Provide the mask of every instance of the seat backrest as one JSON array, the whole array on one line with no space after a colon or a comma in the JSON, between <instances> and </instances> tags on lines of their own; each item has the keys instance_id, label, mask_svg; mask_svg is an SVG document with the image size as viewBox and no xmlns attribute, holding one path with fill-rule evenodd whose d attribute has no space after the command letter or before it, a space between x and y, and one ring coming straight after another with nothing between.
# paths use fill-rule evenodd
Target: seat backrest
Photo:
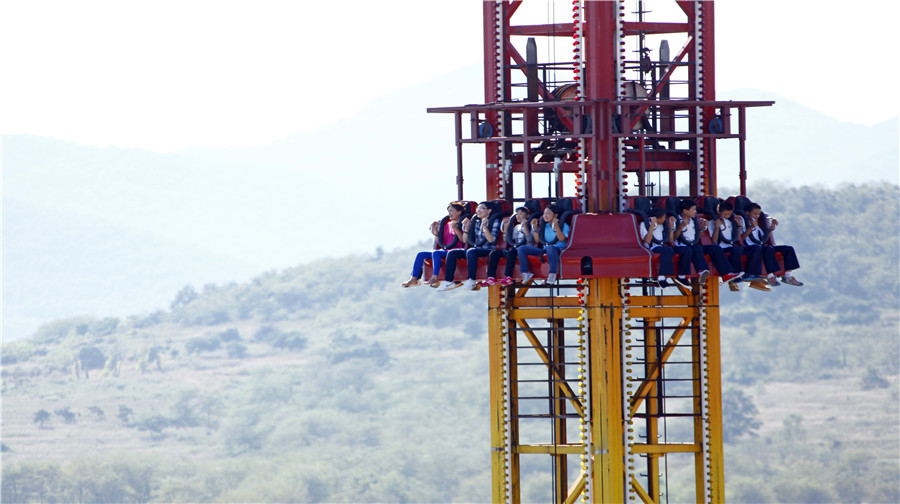
<instances>
[{"instance_id":1,"label":"seat backrest","mask_svg":"<svg viewBox=\"0 0 900 504\"><path fill-rule=\"evenodd\" d=\"M491 209L491 220L508 216L512 214L512 204L506 200L499 199L495 200L491 200L486 202L487 206Z\"/></svg>"},{"instance_id":2,"label":"seat backrest","mask_svg":"<svg viewBox=\"0 0 900 504\"><path fill-rule=\"evenodd\" d=\"M749 218L746 213L745 209L747 205L751 204L751 200L745 196L741 195L737 195L731 196L725 201L731 202L734 207L734 214L740 216L743 220L745 226L749 225Z\"/></svg>"},{"instance_id":3,"label":"seat backrest","mask_svg":"<svg viewBox=\"0 0 900 504\"><path fill-rule=\"evenodd\" d=\"M543 212L549 204L549 198L533 198L535 199L530 199L524 202L523 206L529 209L529 219L540 218Z\"/></svg>"},{"instance_id":4,"label":"seat backrest","mask_svg":"<svg viewBox=\"0 0 900 504\"><path fill-rule=\"evenodd\" d=\"M627 212L635 214L638 218L638 223L645 222L648 220L650 210L653 208L653 203L649 198L642 196L628 198L628 208L625 208Z\"/></svg>"},{"instance_id":5,"label":"seat backrest","mask_svg":"<svg viewBox=\"0 0 900 504\"><path fill-rule=\"evenodd\" d=\"M661 208L665 210L668 216L676 216L680 215L679 208L681 201L678 197L660 197L656 202L655 207Z\"/></svg>"},{"instance_id":6,"label":"seat backrest","mask_svg":"<svg viewBox=\"0 0 900 504\"><path fill-rule=\"evenodd\" d=\"M713 196L700 196L696 201L699 213L709 220L714 220L718 219L717 208L721 200Z\"/></svg>"},{"instance_id":7,"label":"seat backrest","mask_svg":"<svg viewBox=\"0 0 900 504\"><path fill-rule=\"evenodd\" d=\"M574 215L582 213L581 199L573 197L565 197L557 200L556 203L560 211L560 221L570 224Z\"/></svg>"}]
</instances>

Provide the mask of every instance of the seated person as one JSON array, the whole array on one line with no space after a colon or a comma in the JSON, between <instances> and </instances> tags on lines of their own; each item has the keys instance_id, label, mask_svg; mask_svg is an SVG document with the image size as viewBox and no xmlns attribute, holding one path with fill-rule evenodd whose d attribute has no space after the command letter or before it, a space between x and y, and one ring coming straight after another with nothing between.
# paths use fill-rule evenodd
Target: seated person
<instances>
[{"instance_id":1,"label":"seated person","mask_svg":"<svg viewBox=\"0 0 900 504\"><path fill-rule=\"evenodd\" d=\"M489 286L497 284L505 286L511 285L513 281L511 277L516 263L518 247L534 243L530 222L528 221L529 211L527 207L519 207L512 218L502 224L501 229L507 242L507 250L494 250L490 253L487 271L487 279L481 284ZM501 256L506 258L504 277L498 282L495 278ZM509 227L514 220L516 224L510 232Z\"/></svg>"},{"instance_id":2,"label":"seated person","mask_svg":"<svg viewBox=\"0 0 900 504\"><path fill-rule=\"evenodd\" d=\"M675 221L671 220L667 222L665 209L659 208L652 208L648 213L648 219L640 224L639 228L642 244L652 252L659 255L659 261L657 281L660 287L664 288L670 286L666 278L675 276L673 260L675 249L669 245L673 238L674 230L672 225ZM682 255L679 267L682 272L685 266L690 270L690 254Z\"/></svg>"},{"instance_id":3,"label":"seated person","mask_svg":"<svg viewBox=\"0 0 900 504\"><path fill-rule=\"evenodd\" d=\"M441 260L447 255L449 250L463 248L465 244L463 234L459 222L464 210L463 205L453 201L447 208L448 216L442 219L441 223L436 221L431 223L429 228L439 247L431 251L421 251L415 258L410 279L401 285L405 288L421 285L421 280L423 264L426 259L431 258L433 262L433 274L427 283L435 288L440 283L439 276L441 265Z\"/></svg>"},{"instance_id":4,"label":"seated person","mask_svg":"<svg viewBox=\"0 0 900 504\"><path fill-rule=\"evenodd\" d=\"M683 256L687 252L695 269L699 275L699 283L704 284L709 274L709 266L705 258L705 254L709 255L724 283L735 281L741 275L734 272L721 247L714 245L700 245L702 231L708 229L708 220L701 218L697 218L697 206L695 202L690 200L682 200L679 206L680 214L677 219L677 225L673 232L675 252Z\"/></svg>"},{"instance_id":5,"label":"seated person","mask_svg":"<svg viewBox=\"0 0 900 504\"><path fill-rule=\"evenodd\" d=\"M569 224L559 222L560 209L556 204L550 204L544 210L541 223L538 219L532 219L531 224L532 235L536 246L529 245L519 246L517 252L523 283L531 280L534 275L530 273L527 259L529 255L542 257L546 253L549 266L549 272L546 283L551 284L556 282L560 256L562 250L566 245L570 230Z\"/></svg>"},{"instance_id":6,"label":"seated person","mask_svg":"<svg viewBox=\"0 0 900 504\"><path fill-rule=\"evenodd\" d=\"M761 247L763 259L767 272L767 283L772 286L778 286L782 282L795 287L804 285L792 275L792 271L800 267L794 247L786 245L768 245L770 235L778 227L778 221L774 218L764 223L763 219L769 219L762 212L760 205L752 203L745 208L749 221L750 232L745 240L749 247ZM780 283L775 274L780 268L776 256L776 252L781 252L783 257L785 274L781 277Z\"/></svg>"},{"instance_id":7,"label":"seated person","mask_svg":"<svg viewBox=\"0 0 900 504\"><path fill-rule=\"evenodd\" d=\"M478 264L478 258L488 256L496 248L500 234L501 219L490 219L491 210L486 203L482 202L477 206L474 218L465 218L462 222L464 241L471 247L466 250L459 249L451 250L447 256L445 270L445 281L438 287L438 291L447 291L461 286L472 291L477 285L475 280ZM462 258L467 260L468 275L465 283L455 282L454 277L458 262Z\"/></svg>"},{"instance_id":8,"label":"seated person","mask_svg":"<svg viewBox=\"0 0 900 504\"><path fill-rule=\"evenodd\" d=\"M718 217L716 221L709 223L709 234L713 242L720 247L728 258L732 266L732 271L737 272L740 276L744 276L743 256L747 256L747 271L751 272L756 271L761 275L762 265L761 250L746 251L740 241L746 236L742 219L734 214L734 205L724 200L718 206L717 211ZM740 287L737 282L732 281L728 283L730 291L739 291ZM752 284L751 287L758 288Z\"/></svg>"}]
</instances>

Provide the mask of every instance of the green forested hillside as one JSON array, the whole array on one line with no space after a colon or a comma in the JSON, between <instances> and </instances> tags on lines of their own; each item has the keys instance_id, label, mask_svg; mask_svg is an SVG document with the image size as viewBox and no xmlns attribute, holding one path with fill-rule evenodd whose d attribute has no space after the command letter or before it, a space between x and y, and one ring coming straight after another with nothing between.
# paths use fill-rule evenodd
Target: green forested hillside
<instances>
[{"instance_id":1,"label":"green forested hillside","mask_svg":"<svg viewBox=\"0 0 900 504\"><path fill-rule=\"evenodd\" d=\"M3 502L488 502L490 493L486 299L484 291L439 293L427 288L401 289L416 249L409 248L330 259L260 275L246 284L188 286L174 294L169 310L123 318L73 318L46 323L31 339L2 346ZM900 498L898 407L900 283L900 195L895 185L786 188L759 183L749 194L782 222L776 238L797 247L802 267L797 273L807 286L722 294L723 363L725 390L727 496L731 502L897 502ZM670 487L670 502L679 502L690 490ZM529 477L524 484L551 490L544 480Z\"/></svg>"}]
</instances>

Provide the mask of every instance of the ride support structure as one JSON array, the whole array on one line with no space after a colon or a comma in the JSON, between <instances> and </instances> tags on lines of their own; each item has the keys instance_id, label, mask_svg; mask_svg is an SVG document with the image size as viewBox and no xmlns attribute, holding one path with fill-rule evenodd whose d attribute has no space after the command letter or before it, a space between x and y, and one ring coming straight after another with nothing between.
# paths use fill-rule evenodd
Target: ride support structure
<instances>
[{"instance_id":1,"label":"ride support structure","mask_svg":"<svg viewBox=\"0 0 900 504\"><path fill-rule=\"evenodd\" d=\"M575 200L568 243L562 252L558 283L539 285L531 282L489 286L489 341L493 502L553 499L557 503L666 502L674 488L700 502L724 502L724 485L718 278L715 273L702 283L695 277L689 287L661 289L653 282L659 261L640 244L635 200L645 199L662 206L669 197L697 200L717 194L716 141L739 141L739 159L727 165L746 194L745 148L748 109L773 102L718 101L715 88L714 2L702 0L614 0L592 1L503 0L483 2L484 62L484 104L427 109L454 116L459 200L465 199L463 146L484 145L487 200L502 199L516 206L532 200ZM537 278L547 273L547 264L534 263Z\"/></svg>"}]
</instances>

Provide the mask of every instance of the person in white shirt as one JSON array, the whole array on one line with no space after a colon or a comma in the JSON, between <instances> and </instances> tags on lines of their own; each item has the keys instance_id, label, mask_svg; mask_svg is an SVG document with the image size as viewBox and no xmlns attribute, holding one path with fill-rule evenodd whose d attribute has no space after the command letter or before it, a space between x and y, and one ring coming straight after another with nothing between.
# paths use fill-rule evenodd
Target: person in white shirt
<instances>
[{"instance_id":1,"label":"person in white shirt","mask_svg":"<svg viewBox=\"0 0 900 504\"><path fill-rule=\"evenodd\" d=\"M770 244L771 233L778 227L778 221L763 214L760 205L751 202L745 209L749 222L749 232L745 241L747 248L761 247L763 260L767 274L766 280L770 286L778 286L782 283L794 286L801 286L804 284L793 276L792 271L800 267L795 250L792 246ZM785 271L780 282L775 274L781 269L776 257L777 252L782 253Z\"/></svg>"},{"instance_id":2,"label":"person in white shirt","mask_svg":"<svg viewBox=\"0 0 900 504\"><path fill-rule=\"evenodd\" d=\"M669 245L673 238L673 231L672 226L667 225L665 209L660 208L654 208L649 211L647 220L638 225L642 244L652 252L659 255L659 261L657 281L661 287L670 286L666 277L675 277L673 258L676 250ZM689 271L690 268L690 258L688 256L686 264ZM682 263L684 263L684 257L682 257Z\"/></svg>"},{"instance_id":3,"label":"person in white shirt","mask_svg":"<svg viewBox=\"0 0 900 504\"><path fill-rule=\"evenodd\" d=\"M702 232L708 228L708 222L702 218L697 218L697 206L695 202L690 200L682 200L679 206L680 214L677 219L677 225L673 232L675 251L680 254L689 253L692 263L699 276L699 283L703 284L710 273L705 254L708 254L723 282L727 283L737 280L742 274L734 271L732 266L726 258L722 248L716 245L702 245L700 241Z\"/></svg>"},{"instance_id":4,"label":"person in white shirt","mask_svg":"<svg viewBox=\"0 0 900 504\"><path fill-rule=\"evenodd\" d=\"M761 249L746 251L741 241L750 233L744 227L743 220L738 216L734 215L734 205L724 200L717 207L717 219L709 224L709 233L713 242L723 249L732 266L732 270L741 273L760 275L762 270L762 258ZM738 283L733 281L728 283L730 290L736 291L740 290ZM751 283L751 287L758 288L757 284ZM746 268L742 259L746 256Z\"/></svg>"}]
</instances>

